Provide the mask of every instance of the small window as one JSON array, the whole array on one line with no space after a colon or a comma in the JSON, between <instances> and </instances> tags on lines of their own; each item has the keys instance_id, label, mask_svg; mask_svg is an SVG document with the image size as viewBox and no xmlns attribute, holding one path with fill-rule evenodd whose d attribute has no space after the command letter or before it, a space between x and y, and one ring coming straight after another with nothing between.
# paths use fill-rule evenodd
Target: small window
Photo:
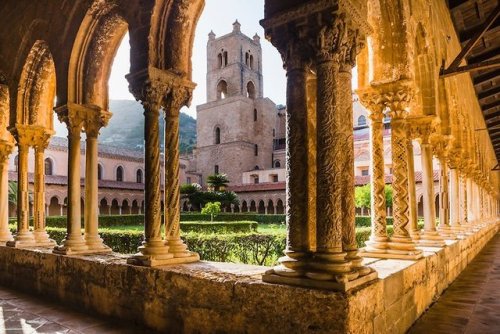
<instances>
[{"instance_id":1,"label":"small window","mask_svg":"<svg viewBox=\"0 0 500 334\"><path fill-rule=\"evenodd\" d=\"M258 146L259 145L255 144L254 149L254 155L257 156L258 156Z\"/></svg>"},{"instance_id":2,"label":"small window","mask_svg":"<svg viewBox=\"0 0 500 334\"><path fill-rule=\"evenodd\" d=\"M44 162L45 174L46 175L53 175L53 164L51 159L50 158L46 158Z\"/></svg>"},{"instance_id":3,"label":"small window","mask_svg":"<svg viewBox=\"0 0 500 334\"><path fill-rule=\"evenodd\" d=\"M227 51L224 51L224 66L227 66L228 64L228 55Z\"/></svg>"},{"instance_id":4,"label":"small window","mask_svg":"<svg viewBox=\"0 0 500 334\"><path fill-rule=\"evenodd\" d=\"M98 175L98 180L101 180L103 175L103 168L101 164L98 164L98 171L97 169Z\"/></svg>"},{"instance_id":5,"label":"small window","mask_svg":"<svg viewBox=\"0 0 500 334\"><path fill-rule=\"evenodd\" d=\"M221 140L220 138L220 134L221 132L219 127L216 127L215 132L215 144L220 144Z\"/></svg>"},{"instance_id":6,"label":"small window","mask_svg":"<svg viewBox=\"0 0 500 334\"><path fill-rule=\"evenodd\" d=\"M250 55L250 59L249 64L250 69L253 69L254 67L254 60L253 55Z\"/></svg>"},{"instance_id":7,"label":"small window","mask_svg":"<svg viewBox=\"0 0 500 334\"><path fill-rule=\"evenodd\" d=\"M139 183L143 183L143 173L141 169L138 169L136 173L136 182Z\"/></svg>"},{"instance_id":8,"label":"small window","mask_svg":"<svg viewBox=\"0 0 500 334\"><path fill-rule=\"evenodd\" d=\"M228 91L227 82L223 80L222 80L218 83L217 88L217 99L224 99L227 97Z\"/></svg>"},{"instance_id":9,"label":"small window","mask_svg":"<svg viewBox=\"0 0 500 334\"><path fill-rule=\"evenodd\" d=\"M273 175L273 182L278 182L278 175Z\"/></svg>"},{"instance_id":10,"label":"small window","mask_svg":"<svg viewBox=\"0 0 500 334\"><path fill-rule=\"evenodd\" d=\"M257 164L254 168L254 170L259 170L260 169L258 165Z\"/></svg>"},{"instance_id":11,"label":"small window","mask_svg":"<svg viewBox=\"0 0 500 334\"><path fill-rule=\"evenodd\" d=\"M257 109L254 109L254 122L256 122L258 118L258 114Z\"/></svg>"},{"instance_id":12,"label":"small window","mask_svg":"<svg viewBox=\"0 0 500 334\"><path fill-rule=\"evenodd\" d=\"M276 162L275 160L274 167L276 168L280 168L281 166L281 164L279 160L277 160Z\"/></svg>"},{"instance_id":13,"label":"small window","mask_svg":"<svg viewBox=\"0 0 500 334\"><path fill-rule=\"evenodd\" d=\"M256 97L256 93L255 84L254 86L253 82L249 81L247 84L247 97L253 99L257 98Z\"/></svg>"},{"instance_id":14,"label":"small window","mask_svg":"<svg viewBox=\"0 0 500 334\"><path fill-rule=\"evenodd\" d=\"M273 127L272 134L274 138L276 134L276 132L274 128Z\"/></svg>"},{"instance_id":15,"label":"small window","mask_svg":"<svg viewBox=\"0 0 500 334\"><path fill-rule=\"evenodd\" d=\"M254 184L258 184L259 182L259 178L260 177L256 176L254 178Z\"/></svg>"},{"instance_id":16,"label":"small window","mask_svg":"<svg viewBox=\"0 0 500 334\"><path fill-rule=\"evenodd\" d=\"M192 182L191 177L187 177L187 184L191 184Z\"/></svg>"},{"instance_id":17,"label":"small window","mask_svg":"<svg viewBox=\"0 0 500 334\"><path fill-rule=\"evenodd\" d=\"M216 165L214 167L214 172L215 174L219 174L219 167L220 166Z\"/></svg>"},{"instance_id":18,"label":"small window","mask_svg":"<svg viewBox=\"0 0 500 334\"><path fill-rule=\"evenodd\" d=\"M221 53L219 53L218 56L218 68L222 68L223 66L223 57Z\"/></svg>"},{"instance_id":19,"label":"small window","mask_svg":"<svg viewBox=\"0 0 500 334\"><path fill-rule=\"evenodd\" d=\"M249 65L249 54L247 51L245 54L245 63L248 67Z\"/></svg>"},{"instance_id":20,"label":"small window","mask_svg":"<svg viewBox=\"0 0 500 334\"><path fill-rule=\"evenodd\" d=\"M121 182L123 182L124 171L122 166L119 166L116 171L116 181Z\"/></svg>"},{"instance_id":21,"label":"small window","mask_svg":"<svg viewBox=\"0 0 500 334\"><path fill-rule=\"evenodd\" d=\"M18 164L19 160L18 162L19 158L17 154L14 159L14 166L16 173L18 170Z\"/></svg>"},{"instance_id":22,"label":"small window","mask_svg":"<svg viewBox=\"0 0 500 334\"><path fill-rule=\"evenodd\" d=\"M366 117L363 115L362 115L358 117L358 126L366 126Z\"/></svg>"},{"instance_id":23,"label":"small window","mask_svg":"<svg viewBox=\"0 0 500 334\"><path fill-rule=\"evenodd\" d=\"M364 169L361 171L361 175L364 176L368 176L369 174L369 170L368 169Z\"/></svg>"}]
</instances>

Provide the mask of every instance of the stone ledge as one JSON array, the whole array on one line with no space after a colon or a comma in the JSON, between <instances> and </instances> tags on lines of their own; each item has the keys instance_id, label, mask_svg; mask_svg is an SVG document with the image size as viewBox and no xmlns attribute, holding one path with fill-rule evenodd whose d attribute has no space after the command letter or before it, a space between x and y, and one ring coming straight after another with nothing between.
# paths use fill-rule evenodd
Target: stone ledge
<instances>
[{"instance_id":1,"label":"stone ledge","mask_svg":"<svg viewBox=\"0 0 500 334\"><path fill-rule=\"evenodd\" d=\"M497 222L485 227L463 240L450 241L446 248L428 248L424 250L424 258L417 261L378 259L365 259L365 263L377 270L380 278L374 283L344 293L265 283L260 279L268 267L208 262L150 268L126 265L127 256L118 254L64 256L53 254L48 249L16 249L0 246L0 284L22 290L34 292L59 300L63 303L101 314L129 320L161 331L174 332L241 332L258 333L262 332L289 333L313 331L319 333L404 333L412 324L458 275L499 229Z\"/></svg>"}]
</instances>

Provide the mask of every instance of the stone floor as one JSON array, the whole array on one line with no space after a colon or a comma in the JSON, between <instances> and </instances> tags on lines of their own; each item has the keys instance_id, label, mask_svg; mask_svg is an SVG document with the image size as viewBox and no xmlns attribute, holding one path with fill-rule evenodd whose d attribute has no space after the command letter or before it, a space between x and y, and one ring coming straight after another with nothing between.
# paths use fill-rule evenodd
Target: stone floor
<instances>
[{"instance_id":1,"label":"stone floor","mask_svg":"<svg viewBox=\"0 0 500 334\"><path fill-rule=\"evenodd\" d=\"M110 333L121 334L151 333L151 330L134 326L129 324L125 324L113 319L106 319L90 316L86 314L71 310L66 307L2 287L0 287L0 333L11 334L52 333L67 333L76 334L80 333L84 334L101 333L106 334Z\"/></svg>"},{"instance_id":2,"label":"stone floor","mask_svg":"<svg viewBox=\"0 0 500 334\"><path fill-rule=\"evenodd\" d=\"M408 334L457 334L461 333L470 334L500 334L500 232L493 237L493 238L433 305L422 316L409 330Z\"/></svg>"}]
</instances>

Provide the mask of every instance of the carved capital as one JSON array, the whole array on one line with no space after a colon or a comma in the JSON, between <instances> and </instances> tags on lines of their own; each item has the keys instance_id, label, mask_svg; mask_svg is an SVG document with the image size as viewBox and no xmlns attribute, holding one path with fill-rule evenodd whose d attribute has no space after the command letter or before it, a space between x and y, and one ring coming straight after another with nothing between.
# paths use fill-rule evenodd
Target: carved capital
<instances>
[{"instance_id":1,"label":"carved capital","mask_svg":"<svg viewBox=\"0 0 500 334\"><path fill-rule=\"evenodd\" d=\"M88 137L97 138L99 132L102 127L106 127L112 115L112 113L108 111L100 109L96 110L88 110L84 123L84 130Z\"/></svg>"},{"instance_id":2,"label":"carved capital","mask_svg":"<svg viewBox=\"0 0 500 334\"><path fill-rule=\"evenodd\" d=\"M409 134L410 138L419 140L423 144L430 144L430 138L432 134L436 132L436 128L435 117L431 116L420 116L416 117L407 118L408 124Z\"/></svg>"},{"instance_id":3,"label":"carved capital","mask_svg":"<svg viewBox=\"0 0 500 334\"><path fill-rule=\"evenodd\" d=\"M364 89L358 89L357 94L362 105L369 110L368 116L372 122L382 122L384 117L384 113L383 112L386 107L381 95L379 92L372 88L366 88Z\"/></svg>"},{"instance_id":4,"label":"carved capital","mask_svg":"<svg viewBox=\"0 0 500 334\"><path fill-rule=\"evenodd\" d=\"M14 147L14 143L12 141L4 140L0 140L0 163L5 162L7 161L9 156L12 152Z\"/></svg>"},{"instance_id":5,"label":"carved capital","mask_svg":"<svg viewBox=\"0 0 500 334\"><path fill-rule=\"evenodd\" d=\"M190 85L188 86L172 86L163 104L164 108L165 116L179 116L180 110L183 106L188 106L192 98L193 87Z\"/></svg>"},{"instance_id":6,"label":"carved capital","mask_svg":"<svg viewBox=\"0 0 500 334\"><path fill-rule=\"evenodd\" d=\"M373 88L379 91L382 101L386 107L388 107L390 110L388 114L393 120L403 119L407 117L408 112L408 108L413 98L414 94L414 90L410 81L406 80L401 80L401 81L385 83L372 83Z\"/></svg>"},{"instance_id":7,"label":"carved capital","mask_svg":"<svg viewBox=\"0 0 500 334\"><path fill-rule=\"evenodd\" d=\"M54 109L58 117L59 121L65 123L67 127L68 131L70 135L81 132L86 117L88 105L86 106L74 103L67 103L69 104L58 107Z\"/></svg>"},{"instance_id":8,"label":"carved capital","mask_svg":"<svg viewBox=\"0 0 500 334\"><path fill-rule=\"evenodd\" d=\"M55 133L54 131L40 126L18 124L12 132L19 146L29 147L33 147L36 149L44 149L49 145L50 139Z\"/></svg>"}]
</instances>

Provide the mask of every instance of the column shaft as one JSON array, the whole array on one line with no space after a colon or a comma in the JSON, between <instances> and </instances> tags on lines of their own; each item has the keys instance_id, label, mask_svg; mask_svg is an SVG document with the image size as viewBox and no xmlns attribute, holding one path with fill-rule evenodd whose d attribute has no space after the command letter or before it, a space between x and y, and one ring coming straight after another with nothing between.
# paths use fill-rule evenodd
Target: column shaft
<instances>
[{"instance_id":1,"label":"column shaft","mask_svg":"<svg viewBox=\"0 0 500 334\"><path fill-rule=\"evenodd\" d=\"M461 221L460 216L460 197L461 199L460 190L460 184L459 175L457 170L458 169L454 168L450 170L450 224L455 232L459 232L461 230L460 225Z\"/></svg>"},{"instance_id":2,"label":"column shaft","mask_svg":"<svg viewBox=\"0 0 500 334\"><path fill-rule=\"evenodd\" d=\"M409 220L410 222L408 230L413 240L417 240L420 238L418 224L417 204L416 193L415 169L414 164L414 157L413 142L411 138L408 138L407 144L408 158L408 188L409 210Z\"/></svg>"},{"instance_id":3,"label":"column shaft","mask_svg":"<svg viewBox=\"0 0 500 334\"><path fill-rule=\"evenodd\" d=\"M44 148L35 146L35 166L34 189L34 235L37 245L42 246L52 247L56 245L55 241L49 239L49 237L46 231L45 216L46 211L45 198L45 169Z\"/></svg>"},{"instance_id":4,"label":"column shaft","mask_svg":"<svg viewBox=\"0 0 500 334\"><path fill-rule=\"evenodd\" d=\"M12 240L12 235L9 229L9 194L8 171L8 155L6 155L5 160L0 162L0 242L3 243Z\"/></svg>"}]
</instances>

